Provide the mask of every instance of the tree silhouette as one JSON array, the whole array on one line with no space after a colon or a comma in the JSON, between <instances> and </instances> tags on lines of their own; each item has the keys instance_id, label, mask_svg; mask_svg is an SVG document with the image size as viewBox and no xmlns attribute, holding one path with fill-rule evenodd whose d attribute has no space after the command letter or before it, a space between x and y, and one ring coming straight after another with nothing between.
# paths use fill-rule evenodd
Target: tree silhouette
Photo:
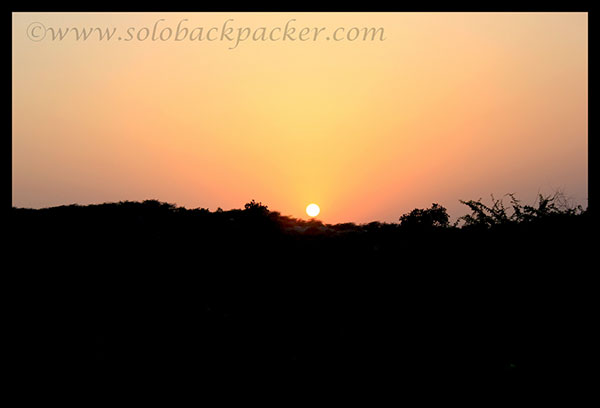
<instances>
[{"instance_id":1,"label":"tree silhouette","mask_svg":"<svg viewBox=\"0 0 600 408\"><path fill-rule=\"evenodd\" d=\"M449 227L449 217L446 208L435 203L433 203L431 208L427 209L415 209L408 213L403 215L399 218L401 227L416 228L424 228L445 227Z\"/></svg>"},{"instance_id":2,"label":"tree silhouette","mask_svg":"<svg viewBox=\"0 0 600 408\"><path fill-rule=\"evenodd\" d=\"M245 211L251 214L256 215L265 215L269 213L268 207L260 202L256 202L253 198L252 200L244 205L244 207Z\"/></svg>"}]
</instances>

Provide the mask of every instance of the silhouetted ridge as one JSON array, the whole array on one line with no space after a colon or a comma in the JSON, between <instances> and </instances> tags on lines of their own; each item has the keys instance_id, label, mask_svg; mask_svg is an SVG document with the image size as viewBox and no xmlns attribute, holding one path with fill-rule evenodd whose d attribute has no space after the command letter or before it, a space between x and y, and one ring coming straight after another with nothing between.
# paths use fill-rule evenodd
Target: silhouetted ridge
<instances>
[{"instance_id":1,"label":"silhouetted ridge","mask_svg":"<svg viewBox=\"0 0 600 408\"><path fill-rule=\"evenodd\" d=\"M585 210L561 205L557 197L540 197L536 206L524 206L511 195L509 208L496 199L489 207L480 201L464 201L471 213L452 225L445 208L438 204L399 216L399 223L325 224L317 220L301 220L283 215L254 200L241 209L227 210L187 209L154 200L82 206L74 205L35 210L12 208L10 252L24 271L22 342L30 350L27 359L58 367L117 376L122 369L140 373L156 370L184 370L190 366L217 367L290 366L315 373L382 373L385 367L395 366L394 376L405 378L435 373L451 380L458 375L489 376L496 378L560 378L574 370L583 350L575 345L584 337L589 298L580 295L579 279L587 271L589 216Z\"/></svg>"}]
</instances>

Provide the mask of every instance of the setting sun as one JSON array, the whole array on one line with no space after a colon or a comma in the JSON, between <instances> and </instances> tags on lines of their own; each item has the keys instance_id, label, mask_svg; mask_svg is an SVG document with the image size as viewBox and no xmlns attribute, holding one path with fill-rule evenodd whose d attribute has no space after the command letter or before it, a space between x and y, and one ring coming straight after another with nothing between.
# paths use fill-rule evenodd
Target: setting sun
<instances>
[{"instance_id":1,"label":"setting sun","mask_svg":"<svg viewBox=\"0 0 600 408\"><path fill-rule=\"evenodd\" d=\"M307 206L306 211L307 214L312 217L316 217L320 212L320 209L318 205L313 203L312 203Z\"/></svg>"}]
</instances>

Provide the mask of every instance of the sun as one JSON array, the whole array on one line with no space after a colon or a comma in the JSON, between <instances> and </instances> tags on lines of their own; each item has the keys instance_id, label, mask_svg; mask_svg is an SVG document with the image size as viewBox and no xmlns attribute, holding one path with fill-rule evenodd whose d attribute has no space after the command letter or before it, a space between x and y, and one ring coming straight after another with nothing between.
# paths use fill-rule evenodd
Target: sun
<instances>
[{"instance_id":1,"label":"sun","mask_svg":"<svg viewBox=\"0 0 600 408\"><path fill-rule=\"evenodd\" d=\"M315 217L320 213L320 209L318 205L313 203L310 203L306 208L306 212L309 216L314 217Z\"/></svg>"}]
</instances>

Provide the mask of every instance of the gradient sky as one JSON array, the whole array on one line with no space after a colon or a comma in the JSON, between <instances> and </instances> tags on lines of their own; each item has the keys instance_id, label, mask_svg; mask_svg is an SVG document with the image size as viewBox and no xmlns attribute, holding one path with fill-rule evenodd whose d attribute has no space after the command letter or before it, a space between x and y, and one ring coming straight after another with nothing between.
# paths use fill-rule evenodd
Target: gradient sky
<instances>
[{"instance_id":1,"label":"gradient sky","mask_svg":"<svg viewBox=\"0 0 600 408\"><path fill-rule=\"evenodd\" d=\"M13 15L13 132L13 206L38 208L73 203L85 204L154 198L190 208L240 208L253 198L286 215L305 218L305 206L312 201L320 205L323 222L397 221L401 214L439 202L455 218L468 212L459 201L513 193L530 204L539 192L547 194L561 188L576 203L587 207L588 28L587 13L244 13L46 14L17 13ZM161 17L170 28L186 17L188 27L221 25L231 17L234 27L282 26L294 17L296 26L326 27L328 33L339 27L384 27L384 41L243 42L233 50L231 42L155 41L31 41L26 30L36 21L48 27L116 27L123 32L129 27L151 27Z\"/></svg>"}]
</instances>

